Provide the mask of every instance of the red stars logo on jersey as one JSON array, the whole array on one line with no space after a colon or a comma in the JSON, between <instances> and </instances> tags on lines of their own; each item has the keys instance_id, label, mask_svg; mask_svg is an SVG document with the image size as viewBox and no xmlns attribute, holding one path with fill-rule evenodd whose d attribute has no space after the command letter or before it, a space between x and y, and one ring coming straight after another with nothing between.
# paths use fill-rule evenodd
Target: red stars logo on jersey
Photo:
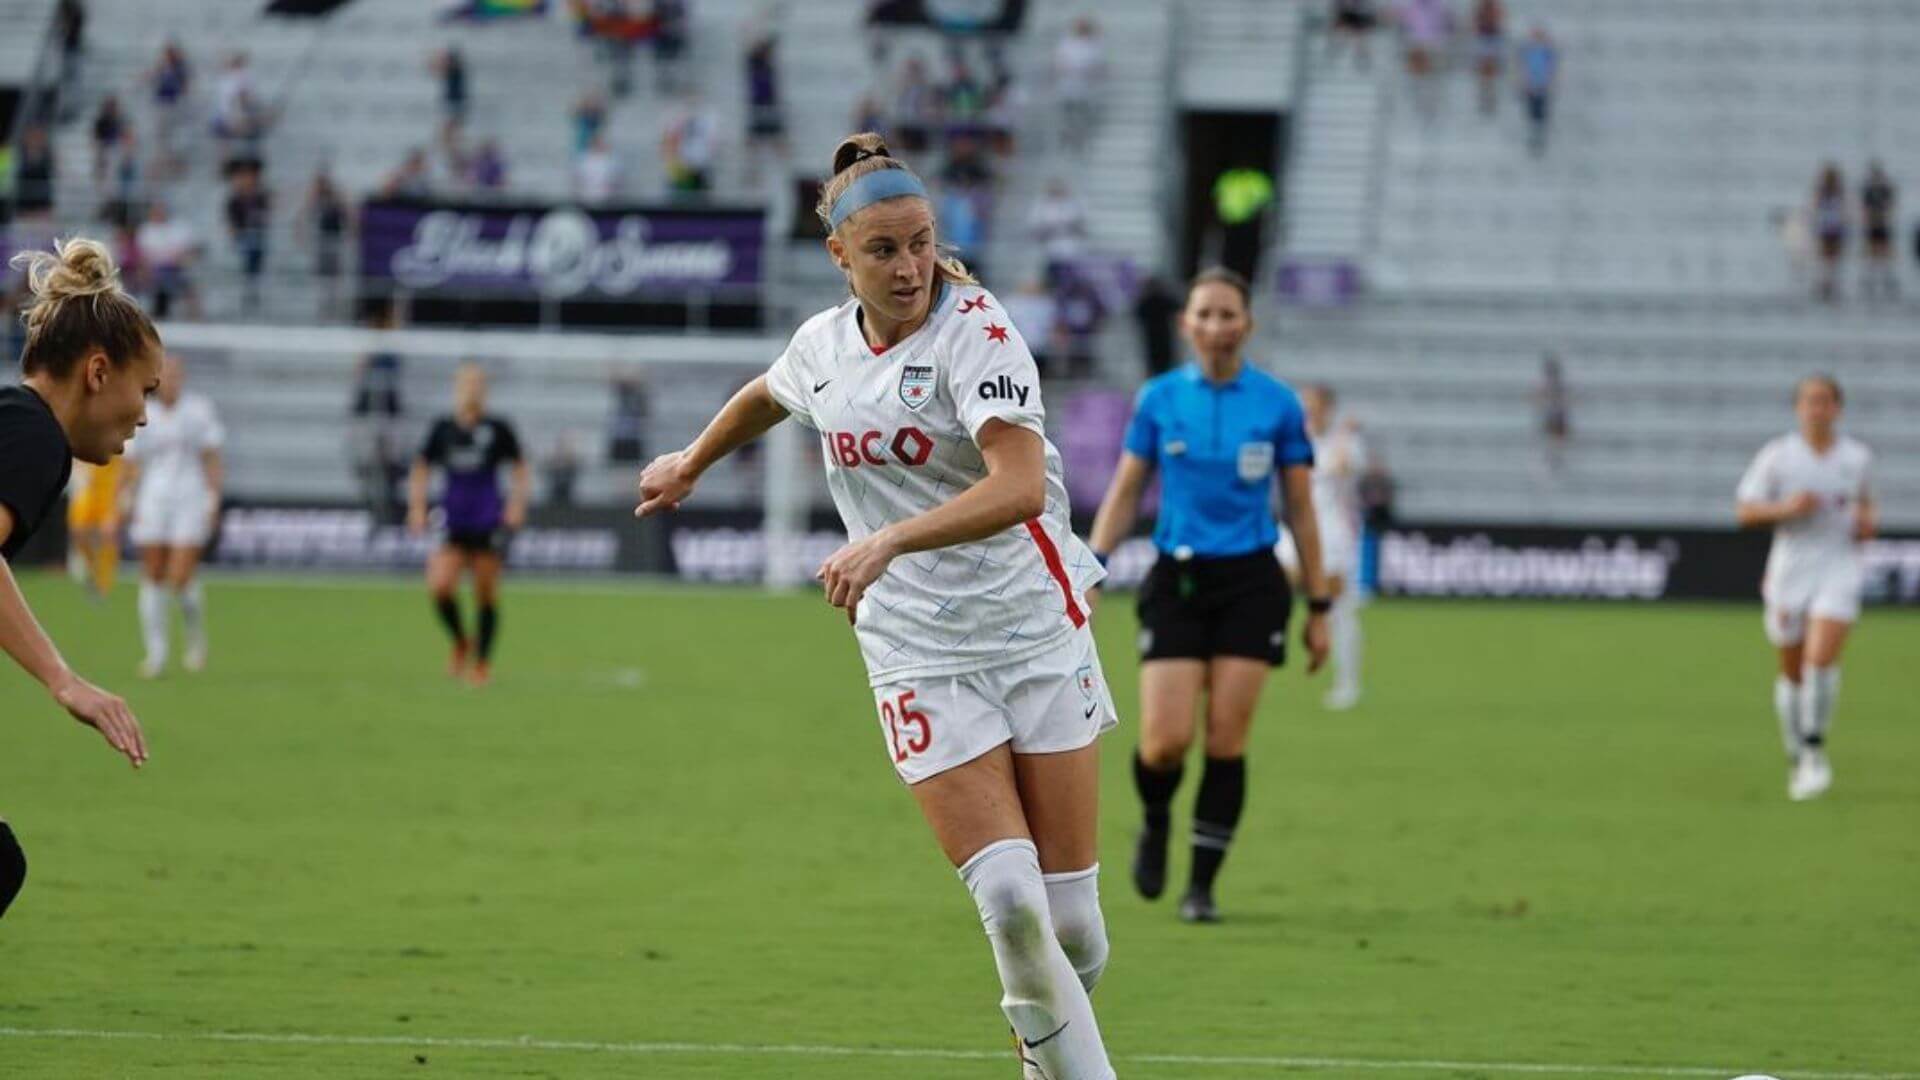
<instances>
[{"instance_id":1,"label":"red stars logo on jersey","mask_svg":"<svg viewBox=\"0 0 1920 1080\"><path fill-rule=\"evenodd\" d=\"M1009 340L1007 327L995 323L991 323L983 328L989 340L1004 344Z\"/></svg>"},{"instance_id":2,"label":"red stars logo on jersey","mask_svg":"<svg viewBox=\"0 0 1920 1080\"><path fill-rule=\"evenodd\" d=\"M969 314L976 310L993 310L985 295L966 300L959 305L958 314Z\"/></svg>"}]
</instances>

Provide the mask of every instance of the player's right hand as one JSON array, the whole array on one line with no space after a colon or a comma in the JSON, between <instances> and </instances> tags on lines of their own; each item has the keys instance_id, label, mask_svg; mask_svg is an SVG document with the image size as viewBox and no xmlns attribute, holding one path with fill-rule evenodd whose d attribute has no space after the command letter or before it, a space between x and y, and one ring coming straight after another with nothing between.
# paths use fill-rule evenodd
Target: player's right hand
<instances>
[{"instance_id":1,"label":"player's right hand","mask_svg":"<svg viewBox=\"0 0 1920 1080\"><path fill-rule=\"evenodd\" d=\"M134 767L138 768L146 762L148 754L141 728L126 702L118 696L103 690L76 675L70 675L65 683L53 691L54 699L78 721L96 729L115 750L125 755Z\"/></svg>"},{"instance_id":2,"label":"player's right hand","mask_svg":"<svg viewBox=\"0 0 1920 1080\"><path fill-rule=\"evenodd\" d=\"M693 492L697 478L689 474L685 466L685 451L676 451L655 458L643 471L638 484L640 501L635 511L635 517L643 517L658 512L675 509Z\"/></svg>"},{"instance_id":3,"label":"player's right hand","mask_svg":"<svg viewBox=\"0 0 1920 1080\"><path fill-rule=\"evenodd\" d=\"M1807 517L1815 513L1819 509L1820 501L1818 494L1808 491L1801 491L1790 497L1786 502L1787 515L1789 520L1795 520Z\"/></svg>"}]
</instances>

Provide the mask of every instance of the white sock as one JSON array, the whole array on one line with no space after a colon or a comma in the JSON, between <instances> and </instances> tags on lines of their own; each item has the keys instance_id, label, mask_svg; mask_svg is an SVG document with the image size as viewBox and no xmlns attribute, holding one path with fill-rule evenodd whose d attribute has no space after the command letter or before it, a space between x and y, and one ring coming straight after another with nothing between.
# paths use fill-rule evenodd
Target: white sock
<instances>
[{"instance_id":1,"label":"white sock","mask_svg":"<svg viewBox=\"0 0 1920 1080\"><path fill-rule=\"evenodd\" d=\"M1774 702L1783 747L1789 758L1797 758L1803 748L1799 730L1800 686L1784 675L1777 675L1774 687Z\"/></svg>"},{"instance_id":2,"label":"white sock","mask_svg":"<svg viewBox=\"0 0 1920 1080\"><path fill-rule=\"evenodd\" d=\"M1349 590L1336 600L1330 613L1331 653L1335 691L1359 693L1363 643L1363 639L1359 617L1359 599Z\"/></svg>"},{"instance_id":3,"label":"white sock","mask_svg":"<svg viewBox=\"0 0 1920 1080\"><path fill-rule=\"evenodd\" d=\"M1087 993L1055 935L1036 848L1031 841L1010 839L993 842L971 857L958 871L974 898L988 935L1003 988L1002 1008L1017 1036L1026 1043L1026 1053L1054 1080L1113 1080L1115 1075L1107 1057Z\"/></svg>"},{"instance_id":4,"label":"white sock","mask_svg":"<svg viewBox=\"0 0 1920 1080\"><path fill-rule=\"evenodd\" d=\"M168 648L168 606L167 593L163 585L142 579L139 590L138 607L147 662L156 666L165 664Z\"/></svg>"},{"instance_id":5,"label":"white sock","mask_svg":"<svg viewBox=\"0 0 1920 1080\"><path fill-rule=\"evenodd\" d=\"M1807 746L1817 749L1823 747L1826 735L1836 703L1840 679L1840 671L1837 665L1818 667L1808 664L1802 668L1801 707L1799 729L1802 739Z\"/></svg>"},{"instance_id":6,"label":"white sock","mask_svg":"<svg viewBox=\"0 0 1920 1080\"><path fill-rule=\"evenodd\" d=\"M200 581L196 578L177 594L187 641L195 648L205 648L204 595Z\"/></svg>"},{"instance_id":7,"label":"white sock","mask_svg":"<svg viewBox=\"0 0 1920 1080\"><path fill-rule=\"evenodd\" d=\"M1052 924L1057 940L1088 994L1092 993L1106 967L1110 949L1107 932L1099 902L1098 881L1098 863L1085 870L1043 875Z\"/></svg>"}]
</instances>

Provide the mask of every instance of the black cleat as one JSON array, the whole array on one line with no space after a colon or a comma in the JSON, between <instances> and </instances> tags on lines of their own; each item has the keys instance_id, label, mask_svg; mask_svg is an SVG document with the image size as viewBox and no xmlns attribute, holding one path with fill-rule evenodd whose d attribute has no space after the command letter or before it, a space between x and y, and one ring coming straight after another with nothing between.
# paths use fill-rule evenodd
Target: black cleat
<instances>
[{"instance_id":1,"label":"black cleat","mask_svg":"<svg viewBox=\"0 0 1920 1080\"><path fill-rule=\"evenodd\" d=\"M1183 922L1211 924L1221 922L1221 917L1210 894L1190 890L1182 899L1179 909L1179 917Z\"/></svg>"},{"instance_id":2,"label":"black cleat","mask_svg":"<svg viewBox=\"0 0 1920 1080\"><path fill-rule=\"evenodd\" d=\"M1132 880L1138 892L1145 898L1150 900L1157 899L1165 890L1169 836L1167 831L1143 828L1138 837L1132 867Z\"/></svg>"}]
</instances>

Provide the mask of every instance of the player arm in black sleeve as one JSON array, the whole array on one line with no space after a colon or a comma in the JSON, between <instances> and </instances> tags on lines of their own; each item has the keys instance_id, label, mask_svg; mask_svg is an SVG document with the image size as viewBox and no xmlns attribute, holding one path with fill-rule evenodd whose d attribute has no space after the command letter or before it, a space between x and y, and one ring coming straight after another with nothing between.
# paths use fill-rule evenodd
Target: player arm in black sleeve
<instances>
[{"instance_id":1,"label":"player arm in black sleeve","mask_svg":"<svg viewBox=\"0 0 1920 1080\"><path fill-rule=\"evenodd\" d=\"M425 532L427 521L427 502L431 467L444 462L449 422L443 419L434 423L413 462L409 473L407 526L410 532L417 534Z\"/></svg>"}]
</instances>

